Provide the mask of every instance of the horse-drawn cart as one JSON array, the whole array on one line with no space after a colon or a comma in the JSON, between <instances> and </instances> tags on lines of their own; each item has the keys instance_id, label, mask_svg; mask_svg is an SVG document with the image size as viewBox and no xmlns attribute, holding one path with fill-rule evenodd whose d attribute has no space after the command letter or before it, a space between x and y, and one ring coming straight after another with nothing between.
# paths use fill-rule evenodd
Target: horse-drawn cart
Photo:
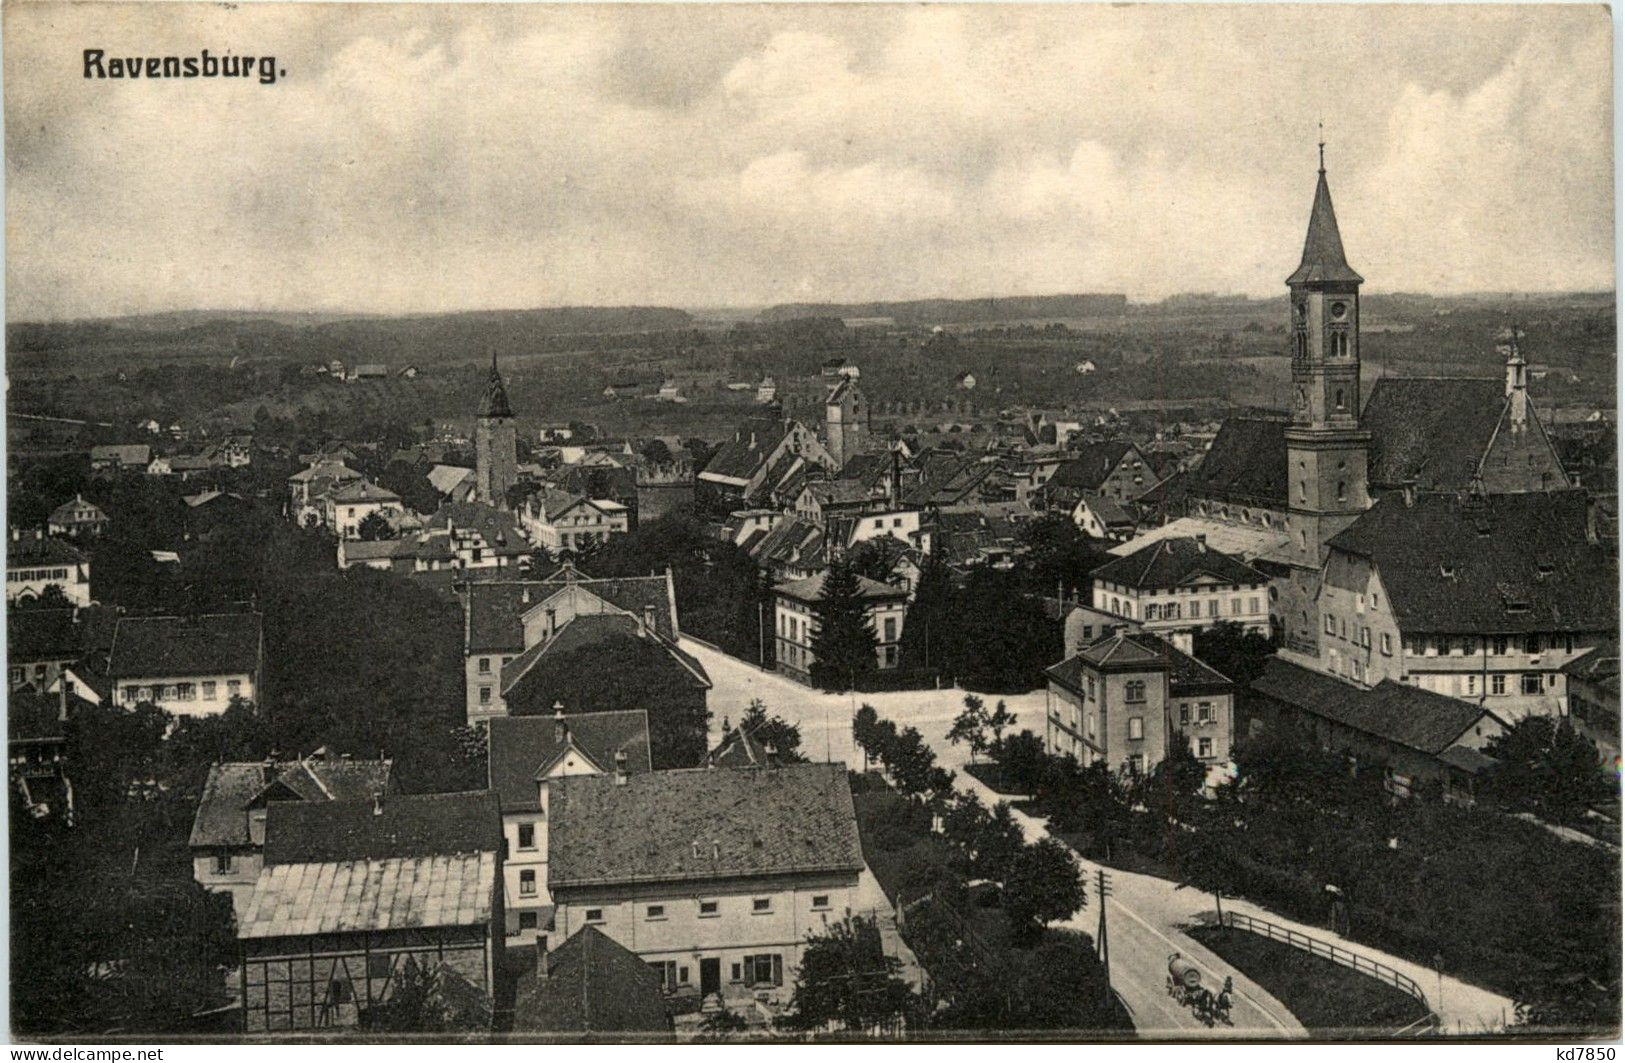
<instances>
[{"instance_id":1,"label":"horse-drawn cart","mask_svg":"<svg viewBox=\"0 0 1625 1063\"><path fill-rule=\"evenodd\" d=\"M1190 1007L1198 1018L1210 1027L1216 1022L1230 1023L1232 983L1229 977L1217 997L1203 985L1200 971L1191 961L1184 959L1178 952L1169 956L1167 986L1168 994L1182 1005Z\"/></svg>"}]
</instances>

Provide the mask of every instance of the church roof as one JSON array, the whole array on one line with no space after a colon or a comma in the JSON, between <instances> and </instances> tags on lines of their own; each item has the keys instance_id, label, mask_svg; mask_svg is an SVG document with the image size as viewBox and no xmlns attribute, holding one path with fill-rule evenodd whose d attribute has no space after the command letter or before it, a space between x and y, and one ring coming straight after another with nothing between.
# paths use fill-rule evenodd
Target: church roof
<instances>
[{"instance_id":1,"label":"church roof","mask_svg":"<svg viewBox=\"0 0 1625 1063\"><path fill-rule=\"evenodd\" d=\"M493 355L491 368L485 392L481 404L479 416L483 418L499 417L504 418L513 418L513 413L505 389L504 383L496 365L495 355Z\"/></svg>"},{"instance_id":2,"label":"church roof","mask_svg":"<svg viewBox=\"0 0 1625 1063\"><path fill-rule=\"evenodd\" d=\"M1372 484L1392 487L1411 481L1421 490L1450 490L1468 487L1478 471L1507 404L1503 382L1497 379L1384 378L1377 380L1362 416L1362 427L1370 431L1369 478Z\"/></svg>"},{"instance_id":3,"label":"church roof","mask_svg":"<svg viewBox=\"0 0 1625 1063\"><path fill-rule=\"evenodd\" d=\"M1225 420L1202 461L1188 476L1188 493L1196 497L1284 509L1287 502L1287 454L1284 433L1288 422L1278 419L1232 417Z\"/></svg>"},{"instance_id":4,"label":"church roof","mask_svg":"<svg viewBox=\"0 0 1625 1063\"><path fill-rule=\"evenodd\" d=\"M1347 263L1325 175L1323 168L1319 176L1301 263L1298 268L1287 280L1288 285L1328 282L1360 283L1364 280Z\"/></svg>"}]
</instances>

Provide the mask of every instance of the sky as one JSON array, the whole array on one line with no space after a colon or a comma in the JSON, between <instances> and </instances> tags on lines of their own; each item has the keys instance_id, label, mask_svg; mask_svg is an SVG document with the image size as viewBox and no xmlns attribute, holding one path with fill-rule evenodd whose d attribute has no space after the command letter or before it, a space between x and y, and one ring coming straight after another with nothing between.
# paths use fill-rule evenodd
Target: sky
<instances>
[{"instance_id":1,"label":"sky","mask_svg":"<svg viewBox=\"0 0 1625 1063\"><path fill-rule=\"evenodd\" d=\"M125 5L24 3L5 5L6 315L12 322L190 309L408 313L568 305L756 306L777 303L1109 291L1144 300L1195 291L1277 296L1298 260L1314 188L1318 131L1349 259L1375 292L1612 289L1614 276L1612 28L1603 6L771 5ZM86 80L83 49L121 56L273 55L285 75L269 86L255 80Z\"/></svg>"}]
</instances>

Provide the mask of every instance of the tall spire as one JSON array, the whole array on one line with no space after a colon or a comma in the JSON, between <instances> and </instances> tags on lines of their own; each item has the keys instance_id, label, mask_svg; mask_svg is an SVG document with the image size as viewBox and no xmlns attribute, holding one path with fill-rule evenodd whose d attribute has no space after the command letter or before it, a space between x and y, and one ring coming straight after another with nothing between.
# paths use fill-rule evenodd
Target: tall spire
<instances>
[{"instance_id":1,"label":"tall spire","mask_svg":"<svg viewBox=\"0 0 1625 1063\"><path fill-rule=\"evenodd\" d=\"M487 385L480 408L479 416L483 418L499 417L512 419L513 415L505 389L504 383L497 366L496 355L493 348L492 362Z\"/></svg>"},{"instance_id":2,"label":"tall spire","mask_svg":"<svg viewBox=\"0 0 1625 1063\"><path fill-rule=\"evenodd\" d=\"M1324 142L1321 146L1322 166L1318 173L1318 181L1301 262L1298 268L1287 280L1288 285L1311 283L1362 283L1363 279L1347 263L1324 169Z\"/></svg>"}]
</instances>

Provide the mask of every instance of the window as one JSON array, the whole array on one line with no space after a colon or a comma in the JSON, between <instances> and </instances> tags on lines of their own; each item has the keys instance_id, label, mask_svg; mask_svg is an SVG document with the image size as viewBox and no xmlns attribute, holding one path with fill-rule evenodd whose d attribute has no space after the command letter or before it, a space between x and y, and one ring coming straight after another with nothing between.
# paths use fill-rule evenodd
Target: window
<instances>
[{"instance_id":1,"label":"window","mask_svg":"<svg viewBox=\"0 0 1625 1063\"><path fill-rule=\"evenodd\" d=\"M217 697L217 687L218 685L216 681L204 681L202 684L202 696L203 700L214 701Z\"/></svg>"},{"instance_id":2,"label":"window","mask_svg":"<svg viewBox=\"0 0 1625 1063\"><path fill-rule=\"evenodd\" d=\"M1213 755L1213 739L1205 737L1198 739L1197 748L1197 755L1201 758L1211 758Z\"/></svg>"},{"instance_id":3,"label":"window","mask_svg":"<svg viewBox=\"0 0 1625 1063\"><path fill-rule=\"evenodd\" d=\"M536 874L534 870L522 870L520 874L520 894L527 897L535 896L537 892Z\"/></svg>"},{"instance_id":4,"label":"window","mask_svg":"<svg viewBox=\"0 0 1625 1063\"><path fill-rule=\"evenodd\" d=\"M1574 652L1574 637L1572 633L1567 633L1562 636L1563 640L1563 649L1565 653L1570 653Z\"/></svg>"},{"instance_id":5,"label":"window","mask_svg":"<svg viewBox=\"0 0 1625 1063\"><path fill-rule=\"evenodd\" d=\"M518 849L523 850L532 850L537 849L534 824L520 824L517 829L518 839Z\"/></svg>"},{"instance_id":6,"label":"window","mask_svg":"<svg viewBox=\"0 0 1625 1063\"><path fill-rule=\"evenodd\" d=\"M1143 754L1131 754L1127 759L1127 764L1130 773L1137 776L1143 774L1145 769L1145 758Z\"/></svg>"},{"instance_id":7,"label":"window","mask_svg":"<svg viewBox=\"0 0 1625 1063\"><path fill-rule=\"evenodd\" d=\"M1525 695L1540 695L1543 689L1542 675L1538 673L1528 673L1520 676L1520 685L1521 693Z\"/></svg>"},{"instance_id":8,"label":"window","mask_svg":"<svg viewBox=\"0 0 1625 1063\"><path fill-rule=\"evenodd\" d=\"M603 918L602 908L589 908L585 910L584 916L587 923L603 923Z\"/></svg>"},{"instance_id":9,"label":"window","mask_svg":"<svg viewBox=\"0 0 1625 1063\"><path fill-rule=\"evenodd\" d=\"M1504 656L1508 654L1509 650L1509 640L1507 635L1495 635L1492 641L1492 651L1495 655Z\"/></svg>"},{"instance_id":10,"label":"window","mask_svg":"<svg viewBox=\"0 0 1625 1063\"><path fill-rule=\"evenodd\" d=\"M763 954L744 957L744 974L746 983L753 985L782 985L783 980L781 955L776 954Z\"/></svg>"},{"instance_id":11,"label":"window","mask_svg":"<svg viewBox=\"0 0 1625 1063\"><path fill-rule=\"evenodd\" d=\"M674 961L652 961L649 965L659 974L663 991L670 993L676 988L678 976L678 964Z\"/></svg>"},{"instance_id":12,"label":"window","mask_svg":"<svg viewBox=\"0 0 1625 1063\"><path fill-rule=\"evenodd\" d=\"M812 898L812 908L815 910L823 910L830 908L830 899L829 895L814 895Z\"/></svg>"},{"instance_id":13,"label":"window","mask_svg":"<svg viewBox=\"0 0 1625 1063\"><path fill-rule=\"evenodd\" d=\"M1144 736L1144 718L1136 716L1128 718L1128 736L1129 740L1143 740Z\"/></svg>"},{"instance_id":14,"label":"window","mask_svg":"<svg viewBox=\"0 0 1625 1063\"><path fill-rule=\"evenodd\" d=\"M1145 702L1145 681L1132 680L1125 683L1125 700L1129 702Z\"/></svg>"},{"instance_id":15,"label":"window","mask_svg":"<svg viewBox=\"0 0 1625 1063\"><path fill-rule=\"evenodd\" d=\"M196 694L196 688L194 683L177 683L176 692L177 699L183 701L190 701L195 700Z\"/></svg>"},{"instance_id":16,"label":"window","mask_svg":"<svg viewBox=\"0 0 1625 1063\"><path fill-rule=\"evenodd\" d=\"M1256 596L1249 599L1249 609L1248 611L1250 615L1258 615L1261 611L1261 599Z\"/></svg>"},{"instance_id":17,"label":"window","mask_svg":"<svg viewBox=\"0 0 1625 1063\"><path fill-rule=\"evenodd\" d=\"M1198 719L1200 723L1208 724L1216 721L1216 713L1215 706L1209 702L1201 702L1198 707Z\"/></svg>"},{"instance_id":18,"label":"window","mask_svg":"<svg viewBox=\"0 0 1625 1063\"><path fill-rule=\"evenodd\" d=\"M1385 655L1391 656L1393 652L1392 645L1392 637L1391 633L1385 632L1380 635L1380 650Z\"/></svg>"},{"instance_id":19,"label":"window","mask_svg":"<svg viewBox=\"0 0 1625 1063\"><path fill-rule=\"evenodd\" d=\"M369 978L379 979L389 977L392 969L392 956L388 953L369 953L367 960L367 974Z\"/></svg>"},{"instance_id":20,"label":"window","mask_svg":"<svg viewBox=\"0 0 1625 1063\"><path fill-rule=\"evenodd\" d=\"M699 914L701 918L710 917L715 917L719 915L719 902L715 900L707 901L703 900L699 902Z\"/></svg>"},{"instance_id":21,"label":"window","mask_svg":"<svg viewBox=\"0 0 1625 1063\"><path fill-rule=\"evenodd\" d=\"M1346 483L1343 481L1338 481L1336 491L1336 496L1339 501L1343 501L1346 500Z\"/></svg>"},{"instance_id":22,"label":"window","mask_svg":"<svg viewBox=\"0 0 1625 1063\"><path fill-rule=\"evenodd\" d=\"M1325 632L1330 635L1336 635L1336 621L1334 617L1328 614L1324 619Z\"/></svg>"},{"instance_id":23,"label":"window","mask_svg":"<svg viewBox=\"0 0 1625 1063\"><path fill-rule=\"evenodd\" d=\"M482 685L479 689L478 699L480 705L487 705L491 704L492 687Z\"/></svg>"},{"instance_id":24,"label":"window","mask_svg":"<svg viewBox=\"0 0 1625 1063\"><path fill-rule=\"evenodd\" d=\"M1089 675L1086 679L1086 696L1087 700L1091 701L1095 700L1095 678Z\"/></svg>"},{"instance_id":25,"label":"window","mask_svg":"<svg viewBox=\"0 0 1625 1063\"><path fill-rule=\"evenodd\" d=\"M538 913L533 911L519 912L519 928L521 931L530 930L536 930L538 927Z\"/></svg>"},{"instance_id":26,"label":"window","mask_svg":"<svg viewBox=\"0 0 1625 1063\"><path fill-rule=\"evenodd\" d=\"M1180 704L1180 723L1183 725L1189 724L1191 717L1189 704Z\"/></svg>"},{"instance_id":27,"label":"window","mask_svg":"<svg viewBox=\"0 0 1625 1063\"><path fill-rule=\"evenodd\" d=\"M731 982L740 984L743 980L741 964L736 963L731 965Z\"/></svg>"},{"instance_id":28,"label":"window","mask_svg":"<svg viewBox=\"0 0 1625 1063\"><path fill-rule=\"evenodd\" d=\"M646 908L646 919L653 920L662 920L666 918L664 905L648 905Z\"/></svg>"},{"instance_id":29,"label":"window","mask_svg":"<svg viewBox=\"0 0 1625 1063\"><path fill-rule=\"evenodd\" d=\"M239 696L242 684L240 680L229 680L227 683L228 696L234 698Z\"/></svg>"},{"instance_id":30,"label":"window","mask_svg":"<svg viewBox=\"0 0 1625 1063\"><path fill-rule=\"evenodd\" d=\"M766 913L771 912L772 908L771 903L771 898L754 898L752 902L752 908L753 914Z\"/></svg>"},{"instance_id":31,"label":"window","mask_svg":"<svg viewBox=\"0 0 1625 1063\"><path fill-rule=\"evenodd\" d=\"M348 980L338 979L329 980L329 986L327 999L330 1005L345 1005L353 1002L353 988Z\"/></svg>"},{"instance_id":32,"label":"window","mask_svg":"<svg viewBox=\"0 0 1625 1063\"><path fill-rule=\"evenodd\" d=\"M1346 408L1344 388L1337 388L1334 394L1335 405L1338 410L1342 410ZM1342 486L1340 483L1339 488L1339 497L1342 497Z\"/></svg>"},{"instance_id":33,"label":"window","mask_svg":"<svg viewBox=\"0 0 1625 1063\"><path fill-rule=\"evenodd\" d=\"M1507 692L1507 675L1500 673L1490 675L1490 693L1494 695L1505 695Z\"/></svg>"},{"instance_id":34,"label":"window","mask_svg":"<svg viewBox=\"0 0 1625 1063\"><path fill-rule=\"evenodd\" d=\"M1239 616L1242 611L1242 601L1239 597L1231 598L1231 614Z\"/></svg>"},{"instance_id":35,"label":"window","mask_svg":"<svg viewBox=\"0 0 1625 1063\"><path fill-rule=\"evenodd\" d=\"M1219 600L1215 598L1208 600L1207 604L1208 608L1207 613L1210 618L1219 616Z\"/></svg>"},{"instance_id":36,"label":"window","mask_svg":"<svg viewBox=\"0 0 1625 1063\"><path fill-rule=\"evenodd\" d=\"M1150 621L1159 619L1160 608L1156 603L1151 603L1146 605L1145 616L1146 621Z\"/></svg>"},{"instance_id":37,"label":"window","mask_svg":"<svg viewBox=\"0 0 1625 1063\"><path fill-rule=\"evenodd\" d=\"M1538 633L1529 633L1524 638L1524 652L1530 654L1536 654L1541 652L1541 641Z\"/></svg>"},{"instance_id":38,"label":"window","mask_svg":"<svg viewBox=\"0 0 1625 1063\"><path fill-rule=\"evenodd\" d=\"M136 703L139 699L138 688L134 686L126 686L124 689L124 701L128 703Z\"/></svg>"},{"instance_id":39,"label":"window","mask_svg":"<svg viewBox=\"0 0 1625 1063\"><path fill-rule=\"evenodd\" d=\"M1300 501L1307 501L1307 497L1306 480L1299 480L1299 497Z\"/></svg>"},{"instance_id":40,"label":"window","mask_svg":"<svg viewBox=\"0 0 1625 1063\"><path fill-rule=\"evenodd\" d=\"M1464 676L1465 688L1464 693L1468 696L1477 696L1479 692L1479 675L1470 673Z\"/></svg>"},{"instance_id":41,"label":"window","mask_svg":"<svg viewBox=\"0 0 1625 1063\"><path fill-rule=\"evenodd\" d=\"M489 674L491 670L491 662L489 657L479 657L477 664L477 669L480 674Z\"/></svg>"},{"instance_id":42,"label":"window","mask_svg":"<svg viewBox=\"0 0 1625 1063\"><path fill-rule=\"evenodd\" d=\"M1165 607L1164 614L1165 619L1178 620L1181 616L1181 606L1179 602L1170 603Z\"/></svg>"},{"instance_id":43,"label":"window","mask_svg":"<svg viewBox=\"0 0 1625 1063\"><path fill-rule=\"evenodd\" d=\"M1086 723L1088 738L1093 739L1096 737L1096 732L1095 717L1092 713L1088 715Z\"/></svg>"},{"instance_id":44,"label":"window","mask_svg":"<svg viewBox=\"0 0 1625 1063\"><path fill-rule=\"evenodd\" d=\"M228 852L221 852L216 854L215 861L215 873L220 874L228 874L232 872L234 860L232 854Z\"/></svg>"},{"instance_id":45,"label":"window","mask_svg":"<svg viewBox=\"0 0 1625 1063\"><path fill-rule=\"evenodd\" d=\"M896 640L897 636L897 623L896 618L888 617L883 622L883 641L888 642L892 642Z\"/></svg>"},{"instance_id":46,"label":"window","mask_svg":"<svg viewBox=\"0 0 1625 1063\"><path fill-rule=\"evenodd\" d=\"M1367 649L1371 648L1371 630L1368 625L1360 629L1360 645Z\"/></svg>"}]
</instances>

